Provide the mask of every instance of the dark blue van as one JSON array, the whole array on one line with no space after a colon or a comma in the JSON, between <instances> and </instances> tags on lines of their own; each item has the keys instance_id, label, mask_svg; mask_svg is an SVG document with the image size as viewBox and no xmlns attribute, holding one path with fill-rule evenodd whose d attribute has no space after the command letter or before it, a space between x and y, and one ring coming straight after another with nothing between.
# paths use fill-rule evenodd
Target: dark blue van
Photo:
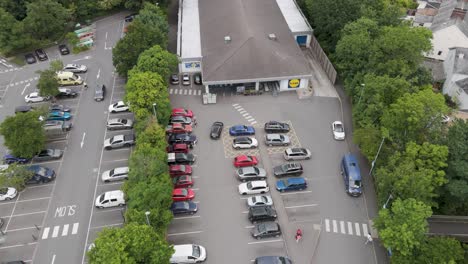
<instances>
[{"instance_id":1,"label":"dark blue van","mask_svg":"<svg viewBox=\"0 0 468 264\"><path fill-rule=\"evenodd\" d=\"M355 156L349 153L344 155L341 164L341 173L343 177L344 181L345 189L348 194L355 197L362 195L362 181L361 176L360 169L358 165L358 162Z\"/></svg>"}]
</instances>

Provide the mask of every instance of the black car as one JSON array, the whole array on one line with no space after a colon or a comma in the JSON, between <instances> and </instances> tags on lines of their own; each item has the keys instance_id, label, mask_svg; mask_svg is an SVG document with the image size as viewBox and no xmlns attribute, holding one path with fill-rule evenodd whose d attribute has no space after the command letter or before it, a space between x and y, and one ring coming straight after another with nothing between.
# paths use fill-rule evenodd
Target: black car
<instances>
[{"instance_id":1,"label":"black car","mask_svg":"<svg viewBox=\"0 0 468 264\"><path fill-rule=\"evenodd\" d=\"M55 179L56 175L55 176L55 171L46 167L41 166L37 165L31 165L26 168L34 173L32 177L26 181L26 184L31 184L46 183L51 181Z\"/></svg>"},{"instance_id":2,"label":"black car","mask_svg":"<svg viewBox=\"0 0 468 264\"><path fill-rule=\"evenodd\" d=\"M272 206L258 206L254 207L249 207L248 219L253 223L264 221L273 221L277 218L277 214L275 208L274 210Z\"/></svg>"},{"instance_id":3,"label":"black car","mask_svg":"<svg viewBox=\"0 0 468 264\"><path fill-rule=\"evenodd\" d=\"M201 85L202 83L202 81L201 74L195 74L194 77L194 83L198 85Z\"/></svg>"},{"instance_id":4,"label":"black car","mask_svg":"<svg viewBox=\"0 0 468 264\"><path fill-rule=\"evenodd\" d=\"M36 58L35 57L32 53L27 53L29 54L25 54L25 59L28 64L32 64L37 62Z\"/></svg>"},{"instance_id":5,"label":"black car","mask_svg":"<svg viewBox=\"0 0 468 264\"><path fill-rule=\"evenodd\" d=\"M106 90L106 86L104 85L96 85L95 91L94 100L99 102L104 100Z\"/></svg>"},{"instance_id":6,"label":"black car","mask_svg":"<svg viewBox=\"0 0 468 264\"><path fill-rule=\"evenodd\" d=\"M33 107L28 105L23 105L25 106L17 106L15 109L15 114L20 113L25 113L30 111L34 108Z\"/></svg>"},{"instance_id":7,"label":"black car","mask_svg":"<svg viewBox=\"0 0 468 264\"><path fill-rule=\"evenodd\" d=\"M197 212L198 208L197 209L197 204L191 201L184 201L180 202L173 202L170 208L170 209L174 215L189 214L191 215Z\"/></svg>"},{"instance_id":8,"label":"black car","mask_svg":"<svg viewBox=\"0 0 468 264\"><path fill-rule=\"evenodd\" d=\"M170 83L176 85L174 84L179 84L179 76L176 74L172 74L171 76Z\"/></svg>"},{"instance_id":9,"label":"black car","mask_svg":"<svg viewBox=\"0 0 468 264\"><path fill-rule=\"evenodd\" d=\"M270 237L279 237L281 234L281 229L278 223L270 221L266 221L268 222L264 222L256 224L251 232L251 234L254 238L258 239Z\"/></svg>"},{"instance_id":10,"label":"black car","mask_svg":"<svg viewBox=\"0 0 468 264\"><path fill-rule=\"evenodd\" d=\"M59 88L59 92L56 96L56 98L60 99L65 98L74 98L79 95L78 94L76 91L66 88Z\"/></svg>"},{"instance_id":11,"label":"black car","mask_svg":"<svg viewBox=\"0 0 468 264\"><path fill-rule=\"evenodd\" d=\"M292 262L288 257L284 256L260 256L262 257L257 257L254 262L254 264L292 264Z\"/></svg>"},{"instance_id":12,"label":"black car","mask_svg":"<svg viewBox=\"0 0 468 264\"><path fill-rule=\"evenodd\" d=\"M288 164L284 164L274 167L273 170L275 176L278 177L297 176L302 174L303 172L303 168L301 164L299 163L286 163Z\"/></svg>"},{"instance_id":13,"label":"black car","mask_svg":"<svg viewBox=\"0 0 468 264\"><path fill-rule=\"evenodd\" d=\"M53 104L49 106L49 110L50 112L55 111L69 112L71 111L70 107L63 105L57 104Z\"/></svg>"},{"instance_id":14,"label":"black car","mask_svg":"<svg viewBox=\"0 0 468 264\"><path fill-rule=\"evenodd\" d=\"M290 127L289 124L275 121L270 121L266 123L265 124L264 128L266 133L286 133L290 131Z\"/></svg>"},{"instance_id":15,"label":"black car","mask_svg":"<svg viewBox=\"0 0 468 264\"><path fill-rule=\"evenodd\" d=\"M69 49L65 44L61 44L58 46L59 52L60 50L61 55L66 55L70 53Z\"/></svg>"},{"instance_id":16,"label":"black car","mask_svg":"<svg viewBox=\"0 0 468 264\"><path fill-rule=\"evenodd\" d=\"M210 136L211 139L219 139L221 135L223 128L224 124L222 122L216 121L216 123L215 121L211 127Z\"/></svg>"},{"instance_id":17,"label":"black car","mask_svg":"<svg viewBox=\"0 0 468 264\"><path fill-rule=\"evenodd\" d=\"M42 49L36 49L35 52L36 56L38 57L40 61L43 61L48 59L48 57L44 50Z\"/></svg>"},{"instance_id":18,"label":"black car","mask_svg":"<svg viewBox=\"0 0 468 264\"><path fill-rule=\"evenodd\" d=\"M175 143L184 143L188 145L189 145L190 148L193 148L194 144L195 146L197 142L197 138L195 135L189 134L183 133L185 134L174 134L170 135L168 139L168 143L171 145Z\"/></svg>"},{"instance_id":19,"label":"black car","mask_svg":"<svg viewBox=\"0 0 468 264\"><path fill-rule=\"evenodd\" d=\"M125 18L125 22L132 22L137 15L139 14L136 13L132 13L134 14L127 15Z\"/></svg>"}]
</instances>

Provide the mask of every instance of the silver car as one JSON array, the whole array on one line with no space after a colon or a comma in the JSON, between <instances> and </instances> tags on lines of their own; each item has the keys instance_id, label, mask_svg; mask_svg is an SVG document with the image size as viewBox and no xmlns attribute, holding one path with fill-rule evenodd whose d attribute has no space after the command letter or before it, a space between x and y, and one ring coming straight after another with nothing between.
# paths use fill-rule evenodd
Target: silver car
<instances>
[{"instance_id":1,"label":"silver car","mask_svg":"<svg viewBox=\"0 0 468 264\"><path fill-rule=\"evenodd\" d=\"M102 181L105 182L116 181L129 179L128 178L129 167L118 167L111 170L104 171L101 176Z\"/></svg>"},{"instance_id":2,"label":"silver car","mask_svg":"<svg viewBox=\"0 0 468 264\"><path fill-rule=\"evenodd\" d=\"M133 127L133 121L130 119L116 118L112 118L114 119L109 119L107 123L107 129L110 130L115 130L132 129Z\"/></svg>"},{"instance_id":3,"label":"silver car","mask_svg":"<svg viewBox=\"0 0 468 264\"><path fill-rule=\"evenodd\" d=\"M85 65L73 64L68 64L64 66L63 71L78 73L83 73L87 71L87 67Z\"/></svg>"},{"instance_id":4,"label":"silver car","mask_svg":"<svg viewBox=\"0 0 468 264\"><path fill-rule=\"evenodd\" d=\"M287 135L277 134L267 134L265 137L265 142L267 146L286 146L290 145L290 139Z\"/></svg>"},{"instance_id":5,"label":"silver car","mask_svg":"<svg viewBox=\"0 0 468 264\"><path fill-rule=\"evenodd\" d=\"M128 135L117 135L105 140L104 144L104 148L105 150L109 150L118 148L129 147L135 144L135 137L132 133Z\"/></svg>"},{"instance_id":6,"label":"silver car","mask_svg":"<svg viewBox=\"0 0 468 264\"><path fill-rule=\"evenodd\" d=\"M289 161L290 160L307 160L311 158L311 151L305 148L289 148L285 150L283 155L285 160Z\"/></svg>"},{"instance_id":7,"label":"silver car","mask_svg":"<svg viewBox=\"0 0 468 264\"><path fill-rule=\"evenodd\" d=\"M253 167L243 167L236 170L236 172L238 179L244 182L246 181L259 180L265 180L267 175L265 169L257 167L251 166Z\"/></svg>"},{"instance_id":8,"label":"silver car","mask_svg":"<svg viewBox=\"0 0 468 264\"><path fill-rule=\"evenodd\" d=\"M262 206L272 206L273 204L273 202L271 196L267 195L257 195L259 196L254 196L250 197L247 199L247 203L249 207Z\"/></svg>"},{"instance_id":9,"label":"silver car","mask_svg":"<svg viewBox=\"0 0 468 264\"><path fill-rule=\"evenodd\" d=\"M33 161L38 162L40 162L52 160L56 160L61 158L63 154L63 151L59 149L45 149L38 153L33 159Z\"/></svg>"}]
</instances>

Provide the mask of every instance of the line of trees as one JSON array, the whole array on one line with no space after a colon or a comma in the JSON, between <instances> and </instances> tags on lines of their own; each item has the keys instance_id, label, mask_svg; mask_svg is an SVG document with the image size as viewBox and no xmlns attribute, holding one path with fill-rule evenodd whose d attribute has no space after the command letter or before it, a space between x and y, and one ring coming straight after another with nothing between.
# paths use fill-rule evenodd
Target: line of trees
<instances>
[{"instance_id":1,"label":"line of trees","mask_svg":"<svg viewBox=\"0 0 468 264\"><path fill-rule=\"evenodd\" d=\"M139 14L128 28L126 36L119 41L113 52L114 64L121 75L129 77L125 87L126 93L124 101L130 104L130 109L135 115L136 147L129 158L129 178L122 186L127 202L127 209L125 213L125 226L121 228L105 228L94 241L95 245L88 253L89 263L168 263L173 253L173 248L166 240L167 229L173 217L169 209L172 202L172 193L173 185L168 172L166 146L165 127L169 120L171 109L167 88L170 74L176 70L178 63L177 56L166 51L167 39L167 18L158 6L146 2ZM160 35L156 37L150 37L142 32L153 32Z\"/></svg>"},{"instance_id":2,"label":"line of trees","mask_svg":"<svg viewBox=\"0 0 468 264\"><path fill-rule=\"evenodd\" d=\"M431 50L432 32L422 27L412 27L402 18L407 7L414 7L413 1L367 1L347 0L341 1L317 0L303 0L301 4L309 17L321 44L328 53L338 71L353 105L354 140L369 161L373 161L378 153L374 174L378 203L381 209L375 223L384 246L392 250L392 263L463 263L464 251L459 242L451 238L426 236L428 229L427 219L433 212L466 215L468 211L468 164L466 159L468 152L468 123L458 119L448 125L443 122L443 116L451 112L443 95L433 90L430 72L421 66L424 53Z\"/></svg>"}]
</instances>

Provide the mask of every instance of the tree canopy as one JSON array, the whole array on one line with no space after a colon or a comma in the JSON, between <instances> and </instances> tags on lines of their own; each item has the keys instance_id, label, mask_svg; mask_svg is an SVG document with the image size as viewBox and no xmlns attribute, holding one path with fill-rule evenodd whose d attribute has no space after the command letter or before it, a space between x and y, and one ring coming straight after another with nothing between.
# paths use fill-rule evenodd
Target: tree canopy
<instances>
[{"instance_id":1,"label":"tree canopy","mask_svg":"<svg viewBox=\"0 0 468 264\"><path fill-rule=\"evenodd\" d=\"M138 59L137 65L132 69L135 71L145 72L145 71L158 73L163 79L163 80L167 82L171 74L177 70L178 63L178 59L176 55L169 52L165 50L158 45L156 45L141 53Z\"/></svg>"}]
</instances>

